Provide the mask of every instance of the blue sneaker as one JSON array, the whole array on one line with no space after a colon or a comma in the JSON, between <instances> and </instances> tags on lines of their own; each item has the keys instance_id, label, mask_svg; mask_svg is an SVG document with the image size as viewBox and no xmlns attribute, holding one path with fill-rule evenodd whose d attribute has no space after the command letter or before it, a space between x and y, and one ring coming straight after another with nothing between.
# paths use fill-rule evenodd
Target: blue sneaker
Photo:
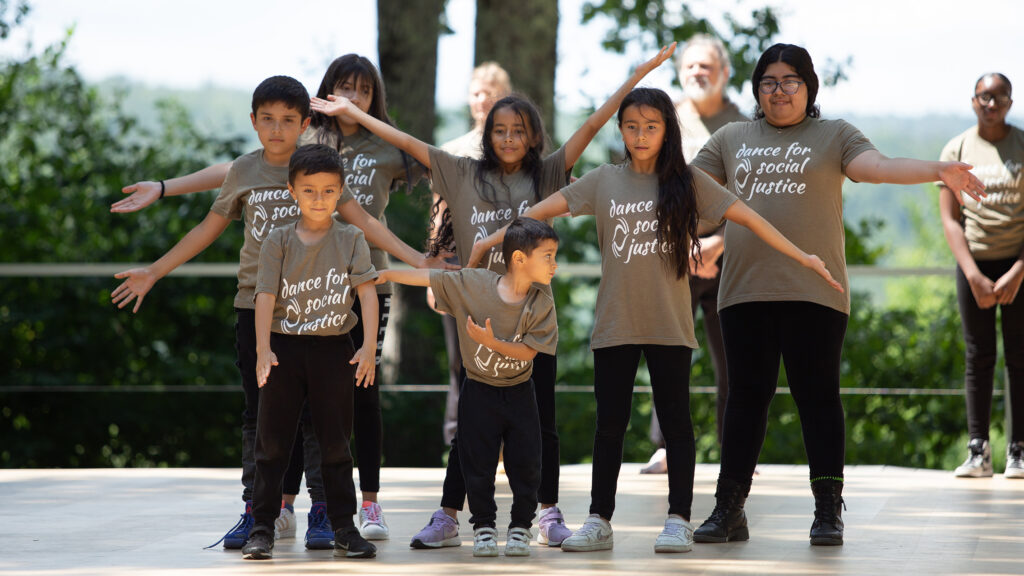
<instances>
[{"instance_id":1,"label":"blue sneaker","mask_svg":"<svg viewBox=\"0 0 1024 576\"><path fill-rule=\"evenodd\" d=\"M334 533L329 519L326 514L326 504L323 502L314 502L308 514L308 525L305 537L305 545L307 549L334 549Z\"/></svg>"},{"instance_id":2,"label":"blue sneaker","mask_svg":"<svg viewBox=\"0 0 1024 576\"><path fill-rule=\"evenodd\" d=\"M225 549L240 549L246 544L254 524L254 519L251 513L252 501L246 501L244 512L237 523L218 541L207 547L207 549L215 547L222 542Z\"/></svg>"}]
</instances>

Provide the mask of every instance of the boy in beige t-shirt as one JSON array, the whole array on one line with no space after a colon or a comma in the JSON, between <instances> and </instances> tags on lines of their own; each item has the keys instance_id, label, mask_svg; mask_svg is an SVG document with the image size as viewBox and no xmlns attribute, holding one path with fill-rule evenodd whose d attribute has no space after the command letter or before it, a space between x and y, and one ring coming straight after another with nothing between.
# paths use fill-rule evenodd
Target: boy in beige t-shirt
<instances>
[{"instance_id":1,"label":"boy in beige t-shirt","mask_svg":"<svg viewBox=\"0 0 1024 576\"><path fill-rule=\"evenodd\" d=\"M454 315L459 327L460 351L466 374L459 403L459 452L474 529L474 556L497 556L496 507L494 496L494 479L500 450L504 442L504 467L514 496L505 552L505 556L529 556L530 529L537 505L537 492L540 485L541 451L540 421L532 377L532 362L537 353L554 354L557 341L557 321L551 293L539 285L549 285L556 269L557 236L549 224L526 218L516 218L509 226L501 249L507 268L505 274L476 268L450 272L415 270L382 272L377 282L388 281L433 288L438 310Z\"/></svg>"},{"instance_id":2,"label":"boy in beige t-shirt","mask_svg":"<svg viewBox=\"0 0 1024 576\"><path fill-rule=\"evenodd\" d=\"M361 536L353 521L356 505L349 440L353 416L353 385L372 386L374 378L375 337L377 325L376 271L371 262L369 248L359 229L338 222L332 217L343 194L343 167L337 152L324 145L303 146L292 155L288 172L288 191L298 205L300 217L295 224L274 228L262 245L255 289L256 374L260 392L256 447L256 470L253 494L253 528L242 552L246 559L272 558L274 529L283 478L289 461L296 428L307 399L322 456L321 467L325 490L327 514L334 529L334 556L367 558L375 556L376 548ZM356 292L363 307L363 346L356 352L349 333L358 321L351 310Z\"/></svg>"}]
</instances>

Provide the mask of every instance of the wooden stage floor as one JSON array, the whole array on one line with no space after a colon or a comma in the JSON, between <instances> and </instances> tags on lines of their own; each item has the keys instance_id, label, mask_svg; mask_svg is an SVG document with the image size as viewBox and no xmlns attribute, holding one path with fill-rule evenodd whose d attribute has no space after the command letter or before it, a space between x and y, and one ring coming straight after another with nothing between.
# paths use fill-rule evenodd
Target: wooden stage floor
<instances>
[{"instance_id":1,"label":"wooden stage floor","mask_svg":"<svg viewBox=\"0 0 1024 576\"><path fill-rule=\"evenodd\" d=\"M652 544L664 521L667 489L665 476L640 476L638 464L624 464L620 478L613 551L570 554L534 544L531 557L474 559L468 514L462 515L462 547L425 551L409 549L409 541L438 505L443 469L383 469L381 499L392 534L391 540L378 543L378 558L366 560L333 559L329 551L305 551L302 540L309 501L303 494L297 504L299 539L279 541L272 561L243 561L238 551L203 550L233 524L241 510L237 469L0 470L0 573L5 575L166 574L305 574L335 573L411 575L508 574L595 576L618 574L1024 574L1024 480L990 479L955 479L950 472L874 466L847 467L846 546L831 548L809 546L807 535L814 509L804 466L761 465L746 509L751 525L751 540L743 543L697 544L690 554L655 555ZM589 501L590 465L562 467L561 506L572 529L579 526L586 514ZM712 509L717 465L697 466L693 520L702 521ZM502 541L511 496L503 479L498 484Z\"/></svg>"}]
</instances>

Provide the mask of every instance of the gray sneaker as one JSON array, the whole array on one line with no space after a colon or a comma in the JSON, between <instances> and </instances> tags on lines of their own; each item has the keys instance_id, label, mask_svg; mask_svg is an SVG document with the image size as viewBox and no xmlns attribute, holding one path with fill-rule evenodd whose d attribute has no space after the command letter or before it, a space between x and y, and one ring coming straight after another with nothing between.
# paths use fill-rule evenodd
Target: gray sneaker
<instances>
[{"instance_id":1,"label":"gray sneaker","mask_svg":"<svg viewBox=\"0 0 1024 576\"><path fill-rule=\"evenodd\" d=\"M956 477L992 477L993 471L989 441L979 438L973 438L968 445L968 456L964 463L957 467L954 472Z\"/></svg>"},{"instance_id":2,"label":"gray sneaker","mask_svg":"<svg viewBox=\"0 0 1024 576\"><path fill-rule=\"evenodd\" d=\"M416 534L411 542L410 547L417 549L432 549L436 548L461 546L461 541L458 534L459 524L457 520L447 515L442 508L433 513L428 524L420 532Z\"/></svg>"},{"instance_id":3,"label":"gray sneaker","mask_svg":"<svg viewBox=\"0 0 1024 576\"><path fill-rule=\"evenodd\" d=\"M613 532L609 522L596 514L591 514L580 528L562 542L561 547L563 551L578 552L605 550L610 550L613 546Z\"/></svg>"},{"instance_id":4,"label":"gray sneaker","mask_svg":"<svg viewBox=\"0 0 1024 576\"><path fill-rule=\"evenodd\" d=\"M1009 478L1024 478L1024 442L1019 441L1014 443L1009 444L1007 448L1007 456L1006 467L1004 471L1004 477Z\"/></svg>"},{"instance_id":5,"label":"gray sneaker","mask_svg":"<svg viewBox=\"0 0 1024 576\"><path fill-rule=\"evenodd\" d=\"M489 527L482 527L474 530L474 540L473 557L494 557L498 556L497 535L495 528Z\"/></svg>"},{"instance_id":6,"label":"gray sneaker","mask_svg":"<svg viewBox=\"0 0 1024 576\"><path fill-rule=\"evenodd\" d=\"M530 543L532 536L528 529L520 527L513 527L508 530L505 550L504 552L505 556L516 557L530 556Z\"/></svg>"},{"instance_id":7,"label":"gray sneaker","mask_svg":"<svg viewBox=\"0 0 1024 576\"><path fill-rule=\"evenodd\" d=\"M679 553L691 551L693 546L693 534L694 528L690 523L682 518L675 516L669 516L666 521L663 531L658 535L654 547L655 553Z\"/></svg>"}]
</instances>

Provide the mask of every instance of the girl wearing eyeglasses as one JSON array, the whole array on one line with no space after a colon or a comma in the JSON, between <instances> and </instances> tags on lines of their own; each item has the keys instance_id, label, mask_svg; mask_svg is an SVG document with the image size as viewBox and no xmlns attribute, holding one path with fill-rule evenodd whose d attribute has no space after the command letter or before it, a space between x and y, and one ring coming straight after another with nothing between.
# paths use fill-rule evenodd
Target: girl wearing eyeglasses
<instances>
[{"instance_id":1,"label":"girl wearing eyeglasses","mask_svg":"<svg viewBox=\"0 0 1024 576\"><path fill-rule=\"evenodd\" d=\"M956 477L991 477L993 473L989 436L994 373L997 355L996 310L1000 310L1013 430L1008 430L1007 462L1003 475L1008 478L1024 478L1024 301L1016 298L1024 275L1024 131L1007 123L1006 116L1012 104L1012 87L1008 77L998 73L983 75L976 83L972 105L978 120L977 124L951 140L942 151L941 159L968 162L985 185L988 195L980 202L962 198L945 185L940 191L940 209L947 242L957 262L956 285L966 347L965 390L969 439L967 460L955 470Z\"/></svg>"},{"instance_id":2,"label":"girl wearing eyeglasses","mask_svg":"<svg viewBox=\"0 0 1024 576\"><path fill-rule=\"evenodd\" d=\"M854 127L845 121L822 119L815 101L820 85L809 53L800 46L776 44L763 53L753 73L752 85L757 104L752 122L730 124L717 131L692 163L732 191L801 249L813 248L844 287L843 293L821 286L812 273L774 253L743 227L727 225L719 304L729 383L722 443L722 457L714 511L694 535L695 542L725 542L750 538L743 508L766 433L768 408L776 389L780 360L784 361L788 383L799 411L816 510L810 533L812 545L841 545L844 537L841 515L845 440L844 414L839 393L841 352L850 309L842 213L842 184L847 177L855 181L912 184L941 180L947 187L976 196L984 189L967 164L885 157Z\"/></svg>"}]
</instances>

